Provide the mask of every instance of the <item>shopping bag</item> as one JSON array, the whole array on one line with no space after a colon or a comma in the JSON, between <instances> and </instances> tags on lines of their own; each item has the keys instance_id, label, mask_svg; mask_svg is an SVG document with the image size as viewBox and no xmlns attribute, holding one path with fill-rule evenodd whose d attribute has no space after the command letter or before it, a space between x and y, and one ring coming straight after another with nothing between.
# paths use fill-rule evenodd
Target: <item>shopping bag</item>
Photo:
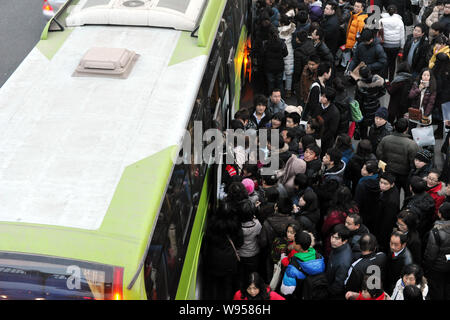
<instances>
[{"instance_id":1,"label":"shopping bag","mask_svg":"<svg viewBox=\"0 0 450 320\"><path fill-rule=\"evenodd\" d=\"M435 140L433 127L430 125L431 126L426 126L422 127L414 128L411 130L414 141L419 145L417 146L424 146L435 145Z\"/></svg>"},{"instance_id":2,"label":"shopping bag","mask_svg":"<svg viewBox=\"0 0 450 320\"><path fill-rule=\"evenodd\" d=\"M281 260L276 264L274 264L274 268L273 275L272 279L270 283L270 287L272 290L276 290L281 278Z\"/></svg>"}]
</instances>

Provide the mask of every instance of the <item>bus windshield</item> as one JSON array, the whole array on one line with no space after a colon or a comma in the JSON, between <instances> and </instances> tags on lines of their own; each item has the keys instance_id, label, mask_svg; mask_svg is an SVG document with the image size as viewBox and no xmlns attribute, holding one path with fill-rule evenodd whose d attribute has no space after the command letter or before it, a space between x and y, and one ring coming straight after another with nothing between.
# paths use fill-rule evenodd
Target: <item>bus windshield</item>
<instances>
[{"instance_id":1,"label":"bus windshield","mask_svg":"<svg viewBox=\"0 0 450 320\"><path fill-rule=\"evenodd\" d=\"M122 274L122 268L116 268L110 266L52 257L0 252L0 300L55 300L62 299L67 300L78 299L85 300L94 299L98 300L109 299L113 299L118 293L113 290L116 269Z\"/></svg>"}]
</instances>

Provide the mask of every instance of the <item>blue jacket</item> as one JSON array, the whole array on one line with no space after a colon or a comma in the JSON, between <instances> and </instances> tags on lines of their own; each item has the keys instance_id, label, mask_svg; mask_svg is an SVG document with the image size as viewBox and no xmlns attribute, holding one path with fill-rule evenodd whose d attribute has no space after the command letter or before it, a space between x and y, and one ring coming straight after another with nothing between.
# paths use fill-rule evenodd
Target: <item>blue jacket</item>
<instances>
[{"instance_id":1,"label":"blue jacket","mask_svg":"<svg viewBox=\"0 0 450 320\"><path fill-rule=\"evenodd\" d=\"M283 277L281 289L281 293L285 295L291 294L295 291L297 280L302 280L306 278L306 276L303 272L297 269L291 262L286 269ZM303 261L298 258L298 253L291 258L296 259L298 263L303 270L310 275L314 275L319 274L325 272L325 264L324 259L321 255L320 258L307 261ZM314 250L315 255L315 250L311 248L310 249Z\"/></svg>"}]
</instances>

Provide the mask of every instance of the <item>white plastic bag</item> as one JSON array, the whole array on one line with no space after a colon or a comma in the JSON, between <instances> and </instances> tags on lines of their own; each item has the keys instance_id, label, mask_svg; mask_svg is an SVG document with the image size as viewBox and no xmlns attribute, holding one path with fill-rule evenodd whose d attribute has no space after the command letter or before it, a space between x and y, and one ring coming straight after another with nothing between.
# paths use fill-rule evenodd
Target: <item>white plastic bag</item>
<instances>
[{"instance_id":1,"label":"white plastic bag","mask_svg":"<svg viewBox=\"0 0 450 320\"><path fill-rule=\"evenodd\" d=\"M274 268L273 275L272 279L270 283L270 288L275 291L279 283L281 276L281 258L280 261L276 264L274 264Z\"/></svg>"},{"instance_id":2,"label":"white plastic bag","mask_svg":"<svg viewBox=\"0 0 450 320\"><path fill-rule=\"evenodd\" d=\"M419 145L417 146L424 146L435 145L435 140L433 127L431 125L427 126L414 128L411 130L414 141Z\"/></svg>"}]
</instances>

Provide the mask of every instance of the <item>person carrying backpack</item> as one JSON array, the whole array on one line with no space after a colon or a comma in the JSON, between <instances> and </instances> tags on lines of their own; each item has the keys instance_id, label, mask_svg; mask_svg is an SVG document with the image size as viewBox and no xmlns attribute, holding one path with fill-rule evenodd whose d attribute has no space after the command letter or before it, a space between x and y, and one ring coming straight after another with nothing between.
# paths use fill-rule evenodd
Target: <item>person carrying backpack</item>
<instances>
[{"instance_id":1,"label":"person carrying backpack","mask_svg":"<svg viewBox=\"0 0 450 320\"><path fill-rule=\"evenodd\" d=\"M311 245L312 240L309 233L304 231L296 233L294 249L298 252L292 258L284 274L280 291L283 295L293 297L291 298L302 300L324 300L328 298L328 283L325 272L325 265L323 256L314 249Z\"/></svg>"},{"instance_id":2,"label":"person carrying backpack","mask_svg":"<svg viewBox=\"0 0 450 320\"><path fill-rule=\"evenodd\" d=\"M429 282L429 292L431 300L446 300L450 299L450 203L444 202L439 208L438 214L439 220L435 222L435 223L428 235L428 239L424 255L424 264L425 274Z\"/></svg>"}]
</instances>

